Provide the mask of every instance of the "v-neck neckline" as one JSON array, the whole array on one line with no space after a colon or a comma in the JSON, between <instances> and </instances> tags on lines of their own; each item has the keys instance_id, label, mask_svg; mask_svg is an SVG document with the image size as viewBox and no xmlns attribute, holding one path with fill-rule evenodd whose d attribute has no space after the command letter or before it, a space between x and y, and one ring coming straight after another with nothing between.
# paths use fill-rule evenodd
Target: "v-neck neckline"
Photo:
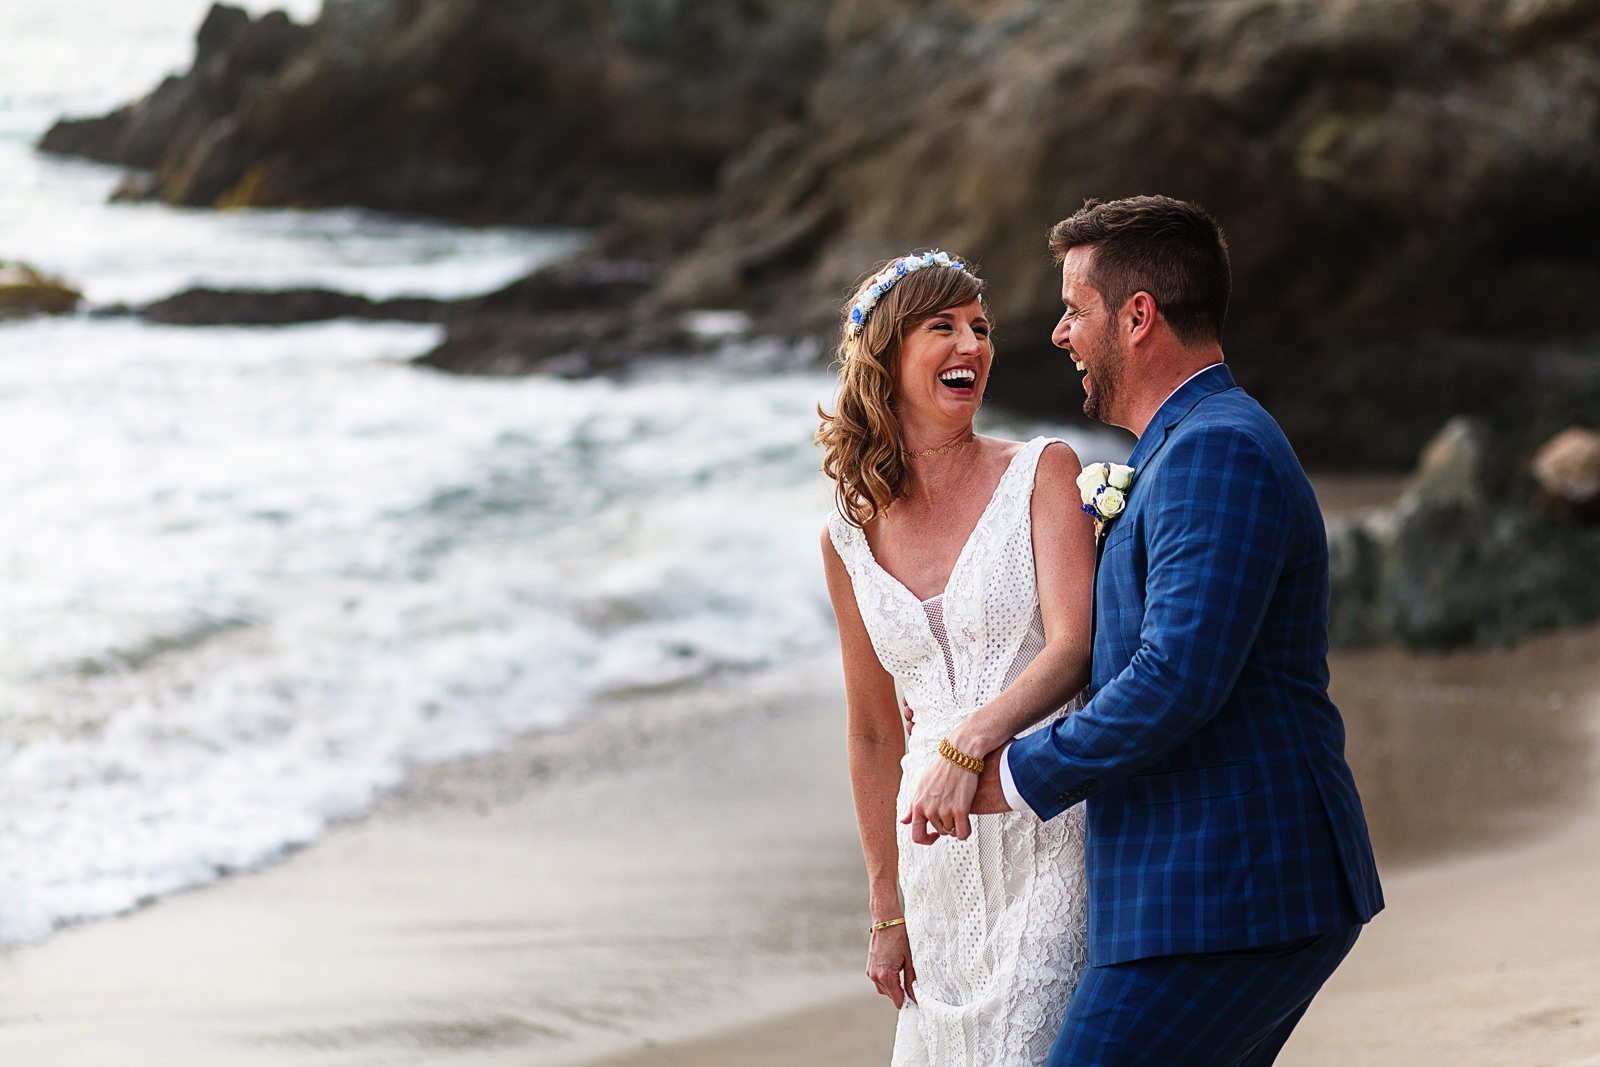
<instances>
[{"instance_id":1,"label":"v-neck neckline","mask_svg":"<svg viewBox=\"0 0 1600 1067\"><path fill-rule=\"evenodd\" d=\"M924 607L945 595L969 553L974 539L998 500L1002 489L1017 467L1018 462L1036 442L1030 441L1023 444L1009 462L985 506L965 540L943 586L938 592L927 598L921 598L879 562L863 528L861 532L862 541L872 565L908 596Z\"/></svg>"}]
</instances>

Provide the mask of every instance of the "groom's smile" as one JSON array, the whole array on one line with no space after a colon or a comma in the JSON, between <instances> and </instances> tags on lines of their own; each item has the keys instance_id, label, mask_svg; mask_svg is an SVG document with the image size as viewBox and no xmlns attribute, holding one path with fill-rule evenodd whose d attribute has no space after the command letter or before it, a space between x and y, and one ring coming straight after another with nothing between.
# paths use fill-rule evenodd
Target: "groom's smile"
<instances>
[{"instance_id":1,"label":"groom's smile","mask_svg":"<svg viewBox=\"0 0 1600 1067\"><path fill-rule=\"evenodd\" d=\"M1074 247L1062 261L1062 300L1065 311L1052 333L1052 342L1064 350L1082 375L1081 384L1085 392L1084 411L1091 418L1105 422L1116 394L1121 372L1121 354L1111 331L1115 325L1107 314L1102 294L1088 281L1093 251L1088 247Z\"/></svg>"}]
</instances>

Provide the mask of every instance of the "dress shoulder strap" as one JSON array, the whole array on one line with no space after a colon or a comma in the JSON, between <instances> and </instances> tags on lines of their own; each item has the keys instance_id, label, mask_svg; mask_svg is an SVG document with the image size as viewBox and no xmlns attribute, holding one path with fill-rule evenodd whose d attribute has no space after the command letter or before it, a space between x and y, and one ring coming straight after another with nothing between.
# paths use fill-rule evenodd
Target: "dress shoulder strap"
<instances>
[{"instance_id":1,"label":"dress shoulder strap","mask_svg":"<svg viewBox=\"0 0 1600 1067\"><path fill-rule=\"evenodd\" d=\"M1015 456L996 489L994 505L991 509L993 520L1002 525L1009 526L1015 520L1015 513L1020 506L1024 511L1030 502L1036 478L1037 468L1044 450L1052 443L1062 442L1060 438L1041 436L1029 440Z\"/></svg>"},{"instance_id":2,"label":"dress shoulder strap","mask_svg":"<svg viewBox=\"0 0 1600 1067\"><path fill-rule=\"evenodd\" d=\"M836 506L830 512L827 519L827 527L832 544L853 577L862 563L863 554L868 548L863 530L849 522Z\"/></svg>"}]
</instances>

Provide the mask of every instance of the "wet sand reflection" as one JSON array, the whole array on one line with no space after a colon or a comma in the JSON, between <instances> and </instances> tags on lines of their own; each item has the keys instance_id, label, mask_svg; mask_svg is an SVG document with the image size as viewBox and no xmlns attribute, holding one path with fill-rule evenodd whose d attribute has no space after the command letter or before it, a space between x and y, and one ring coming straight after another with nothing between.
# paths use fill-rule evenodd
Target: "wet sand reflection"
<instances>
[{"instance_id":1,"label":"wet sand reflection","mask_svg":"<svg viewBox=\"0 0 1600 1067\"><path fill-rule=\"evenodd\" d=\"M1394 866L1505 843L1549 826L1591 801L1600 768L1596 739L1600 724L1600 628L1533 639L1511 651L1479 651L1426 655L1389 650L1332 655L1332 695L1344 714L1348 732L1347 753L1360 788L1381 866Z\"/></svg>"}]
</instances>

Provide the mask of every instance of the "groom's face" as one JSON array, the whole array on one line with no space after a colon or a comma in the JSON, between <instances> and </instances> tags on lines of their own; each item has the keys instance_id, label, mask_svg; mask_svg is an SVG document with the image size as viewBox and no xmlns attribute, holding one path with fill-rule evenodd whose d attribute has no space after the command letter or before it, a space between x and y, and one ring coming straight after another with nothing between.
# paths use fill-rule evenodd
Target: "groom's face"
<instances>
[{"instance_id":1,"label":"groom's face","mask_svg":"<svg viewBox=\"0 0 1600 1067\"><path fill-rule=\"evenodd\" d=\"M1079 246L1069 250L1062 264L1064 313L1052 334L1052 342L1067 351L1083 375L1082 385L1085 391L1084 413L1099 421L1112 423L1116 415L1116 398L1123 381L1125 357L1116 328L1115 316L1098 291L1087 280L1094 252L1091 247Z\"/></svg>"}]
</instances>

